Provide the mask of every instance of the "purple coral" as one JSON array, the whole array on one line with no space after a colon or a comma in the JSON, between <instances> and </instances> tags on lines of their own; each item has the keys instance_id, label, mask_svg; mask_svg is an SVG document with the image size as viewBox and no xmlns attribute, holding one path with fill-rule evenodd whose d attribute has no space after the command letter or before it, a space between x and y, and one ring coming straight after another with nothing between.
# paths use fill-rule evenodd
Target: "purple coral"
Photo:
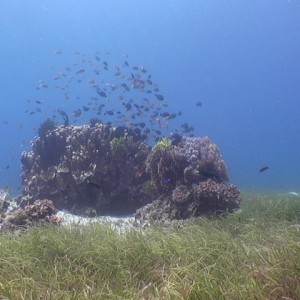
<instances>
[{"instance_id":1,"label":"purple coral","mask_svg":"<svg viewBox=\"0 0 300 300\"><path fill-rule=\"evenodd\" d=\"M207 179L207 177L213 177L219 181L228 181L227 168L225 162L220 153L219 149L216 145L212 143L208 137L183 137L181 143L175 147L175 150L184 155L189 163L189 167L193 169L189 172L193 172L195 177L198 173L198 181L202 181ZM189 178L186 180L189 181Z\"/></svg>"},{"instance_id":2,"label":"purple coral","mask_svg":"<svg viewBox=\"0 0 300 300\"><path fill-rule=\"evenodd\" d=\"M239 207L241 201L240 192L235 185L229 184L226 182L218 183L210 179L207 180L198 184L199 185L194 186L193 194L194 200L199 205L198 207L199 213L214 213L220 211L231 211Z\"/></svg>"},{"instance_id":3,"label":"purple coral","mask_svg":"<svg viewBox=\"0 0 300 300\"><path fill-rule=\"evenodd\" d=\"M143 220L166 220L181 219L224 212L230 212L239 207L241 200L239 191L236 186L228 183L227 168L218 148L208 137L184 137L176 145L172 145L166 149L153 149L147 160L147 169L150 174L155 187L159 190L161 196L156 200L144 208L138 209L137 218ZM171 179L167 186L165 181L166 177ZM176 163L180 168L175 169Z\"/></svg>"}]
</instances>

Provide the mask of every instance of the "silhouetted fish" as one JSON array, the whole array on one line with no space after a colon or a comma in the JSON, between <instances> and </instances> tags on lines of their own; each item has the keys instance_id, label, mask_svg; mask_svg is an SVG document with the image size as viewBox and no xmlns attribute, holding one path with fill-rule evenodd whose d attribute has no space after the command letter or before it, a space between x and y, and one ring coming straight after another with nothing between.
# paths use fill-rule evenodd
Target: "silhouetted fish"
<instances>
[{"instance_id":1,"label":"silhouetted fish","mask_svg":"<svg viewBox=\"0 0 300 300\"><path fill-rule=\"evenodd\" d=\"M88 180L87 179L87 184L88 184L92 186L97 188L101 188L102 187L98 184L92 181Z\"/></svg>"},{"instance_id":2,"label":"silhouetted fish","mask_svg":"<svg viewBox=\"0 0 300 300\"><path fill-rule=\"evenodd\" d=\"M107 97L106 93L103 91L99 89L97 89L97 93L102 97Z\"/></svg>"},{"instance_id":3,"label":"silhouetted fish","mask_svg":"<svg viewBox=\"0 0 300 300\"><path fill-rule=\"evenodd\" d=\"M163 101L164 100L164 96L160 94L157 94L155 95L156 97L159 101Z\"/></svg>"},{"instance_id":4,"label":"silhouetted fish","mask_svg":"<svg viewBox=\"0 0 300 300\"><path fill-rule=\"evenodd\" d=\"M266 166L262 167L260 170L259 168L259 173L263 172L269 169L269 166Z\"/></svg>"},{"instance_id":5,"label":"silhouetted fish","mask_svg":"<svg viewBox=\"0 0 300 300\"><path fill-rule=\"evenodd\" d=\"M80 70L76 71L76 74L84 73L85 71L85 69L78 69Z\"/></svg>"}]
</instances>

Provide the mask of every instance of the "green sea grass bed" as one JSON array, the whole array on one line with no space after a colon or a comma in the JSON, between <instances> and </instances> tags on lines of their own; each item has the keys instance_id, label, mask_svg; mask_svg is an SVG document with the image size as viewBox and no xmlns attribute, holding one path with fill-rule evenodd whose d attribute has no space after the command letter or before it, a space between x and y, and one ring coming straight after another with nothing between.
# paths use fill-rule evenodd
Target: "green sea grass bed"
<instances>
[{"instance_id":1,"label":"green sea grass bed","mask_svg":"<svg viewBox=\"0 0 300 300\"><path fill-rule=\"evenodd\" d=\"M150 299L300 299L300 198L293 195L244 193L241 209L233 214L219 217L203 218L152 226L145 228L138 227L120 231L111 224L97 224L31 228L13 233L2 233L0 237L0 299Z\"/></svg>"}]
</instances>

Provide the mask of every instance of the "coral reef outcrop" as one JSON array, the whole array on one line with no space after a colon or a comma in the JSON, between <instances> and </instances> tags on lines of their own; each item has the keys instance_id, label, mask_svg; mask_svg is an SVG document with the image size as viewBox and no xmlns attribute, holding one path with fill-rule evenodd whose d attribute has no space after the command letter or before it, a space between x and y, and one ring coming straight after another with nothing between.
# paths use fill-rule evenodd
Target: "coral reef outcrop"
<instances>
[{"instance_id":1,"label":"coral reef outcrop","mask_svg":"<svg viewBox=\"0 0 300 300\"><path fill-rule=\"evenodd\" d=\"M145 185L149 178L146 172L145 161L150 151L149 146L143 143L135 131L121 127L113 127L106 124L97 123L83 126L61 126L48 131L33 142L33 148L31 152L22 153L23 205L30 204L39 199L48 199L53 201L55 207L59 209L66 209L76 214L96 215L113 214L124 214L133 213L138 208L150 201L152 196L146 193Z\"/></svg>"},{"instance_id":2,"label":"coral reef outcrop","mask_svg":"<svg viewBox=\"0 0 300 300\"><path fill-rule=\"evenodd\" d=\"M204 215L216 214L226 212L230 212L239 207L241 200L239 191L236 186L228 182L227 168L218 148L208 137L184 137L172 145L164 147L167 143L158 144L158 147L153 148L146 161L147 169L151 177L151 182L160 195L156 200L137 211L136 219L143 221L158 221L178 219L184 219Z\"/></svg>"},{"instance_id":3,"label":"coral reef outcrop","mask_svg":"<svg viewBox=\"0 0 300 300\"><path fill-rule=\"evenodd\" d=\"M22 158L23 197L21 202L23 206L29 205L40 199L50 199L58 210L65 209L77 214L90 216L101 215L123 215L136 213L136 219L143 221L183 219L206 214L214 214L224 212L230 212L239 207L240 201L240 193L236 186L229 183L226 164L217 146L211 142L208 137L187 137L165 138L158 142L152 149L145 143L138 132L124 127L116 127L96 121L88 125L76 126L63 126L57 127L49 126L33 143L32 152L23 153Z\"/></svg>"},{"instance_id":4,"label":"coral reef outcrop","mask_svg":"<svg viewBox=\"0 0 300 300\"><path fill-rule=\"evenodd\" d=\"M36 200L32 205L28 205L23 209L19 208L9 215L7 215L4 221L12 224L20 226L25 225L44 224L49 223L55 224L59 224L59 219L54 215L59 211L53 206L53 202L49 200Z\"/></svg>"},{"instance_id":5,"label":"coral reef outcrop","mask_svg":"<svg viewBox=\"0 0 300 300\"><path fill-rule=\"evenodd\" d=\"M5 231L18 231L19 229L26 228L31 226L44 225L58 225L62 222L62 218L57 217L56 214L59 211L53 206L53 202L49 200L36 200L32 205L28 205L24 208L19 208L21 207L15 208L12 212L8 211L2 214L0 220L0 230Z\"/></svg>"}]
</instances>

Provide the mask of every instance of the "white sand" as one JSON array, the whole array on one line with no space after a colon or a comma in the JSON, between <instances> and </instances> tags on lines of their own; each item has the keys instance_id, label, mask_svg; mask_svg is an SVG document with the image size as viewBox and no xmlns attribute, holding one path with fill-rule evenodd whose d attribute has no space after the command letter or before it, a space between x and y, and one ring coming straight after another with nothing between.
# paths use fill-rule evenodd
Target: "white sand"
<instances>
[{"instance_id":1,"label":"white sand","mask_svg":"<svg viewBox=\"0 0 300 300\"><path fill-rule=\"evenodd\" d=\"M80 225L101 224L105 224L117 229L121 232L122 232L131 228L135 227L135 220L134 216L124 217L98 216L100 217L85 217L74 215L68 212L64 211L60 211L55 215L57 216L61 218L62 218L62 225L70 226L75 225Z\"/></svg>"}]
</instances>

